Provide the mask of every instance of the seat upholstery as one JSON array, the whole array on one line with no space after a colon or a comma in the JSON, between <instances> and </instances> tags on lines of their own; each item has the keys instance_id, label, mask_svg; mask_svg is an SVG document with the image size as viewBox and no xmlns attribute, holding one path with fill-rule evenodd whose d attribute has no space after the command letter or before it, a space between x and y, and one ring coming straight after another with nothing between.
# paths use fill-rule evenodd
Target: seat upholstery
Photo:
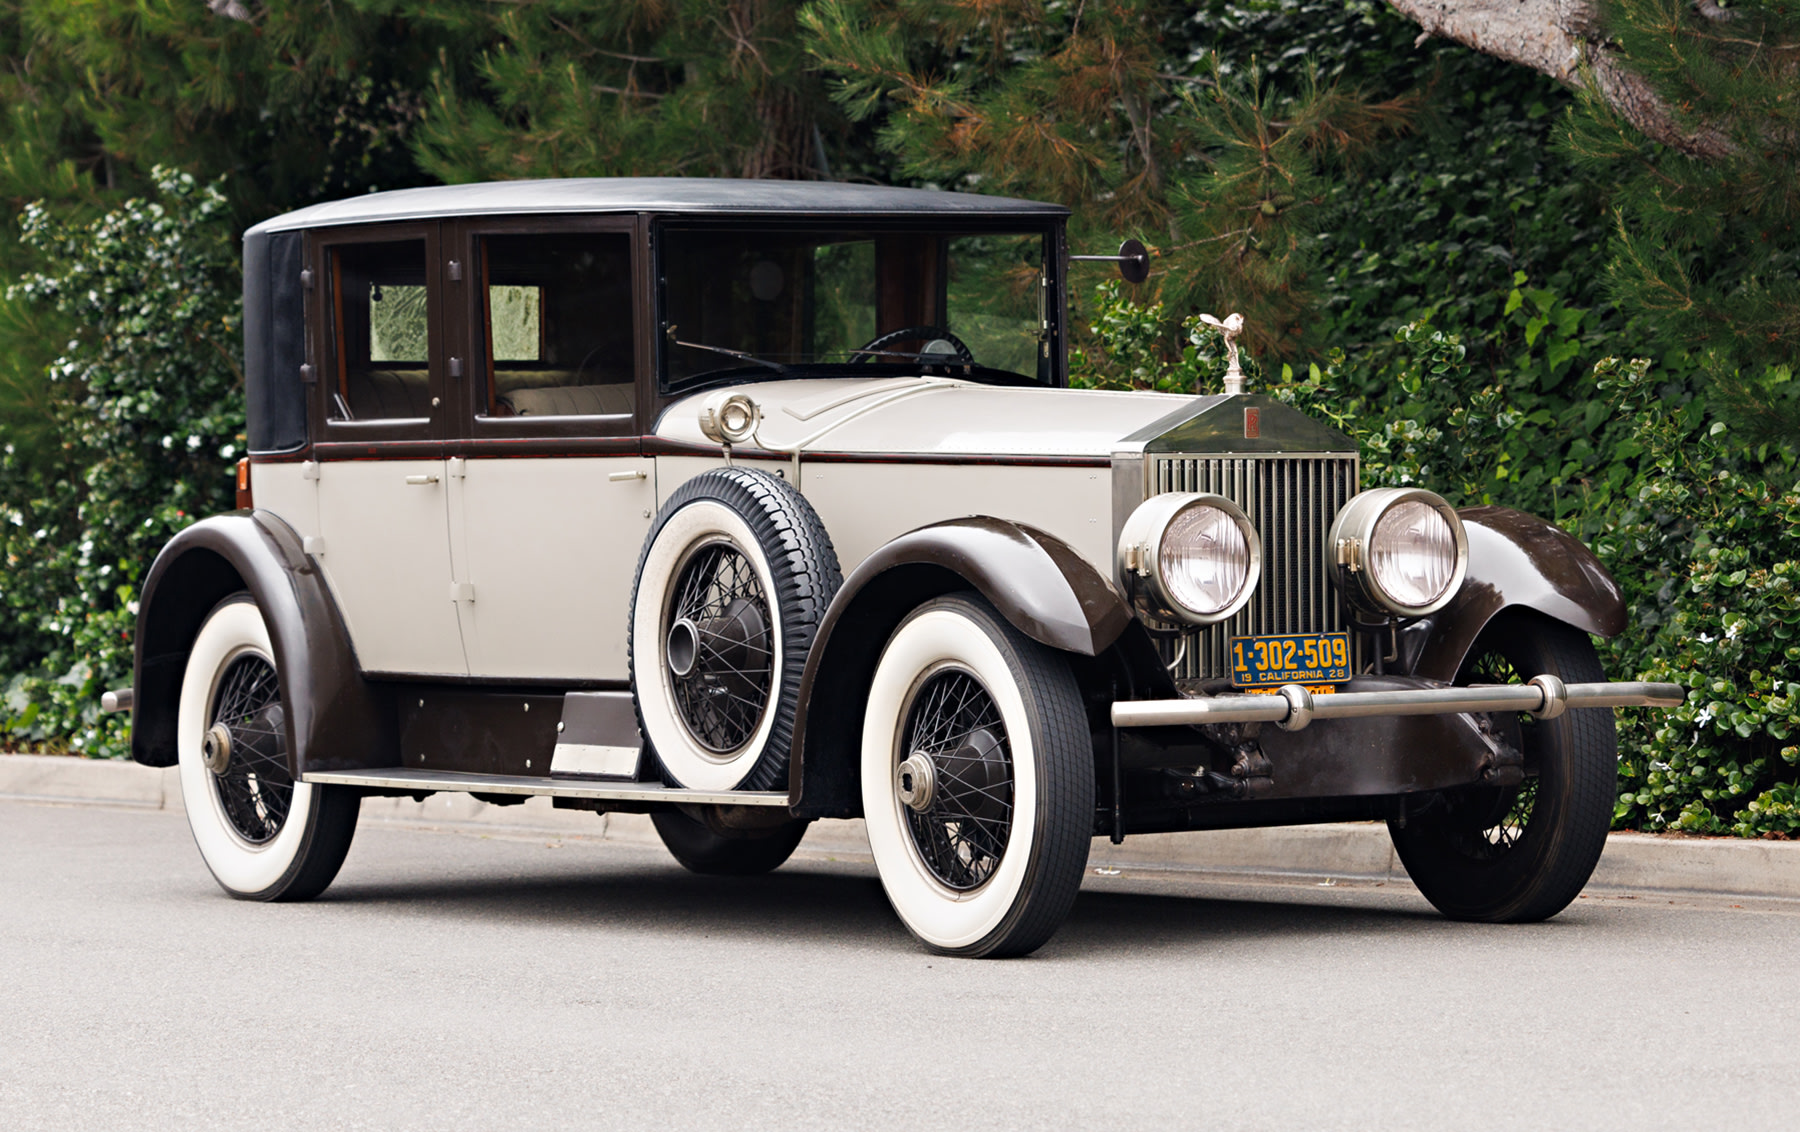
<instances>
[{"instance_id":1,"label":"seat upholstery","mask_svg":"<svg viewBox=\"0 0 1800 1132\"><path fill-rule=\"evenodd\" d=\"M565 371L502 371L495 376L502 410L516 416L566 416L629 415L635 411L635 389L631 383L584 385L567 384L578 375ZM375 369L349 375L350 408L358 420L425 418L431 415L428 371L424 369Z\"/></svg>"},{"instance_id":2,"label":"seat upholstery","mask_svg":"<svg viewBox=\"0 0 1800 1132\"><path fill-rule=\"evenodd\" d=\"M631 414L635 408L635 391L631 384L550 386L518 389L504 395L500 400L517 416L583 416Z\"/></svg>"},{"instance_id":3,"label":"seat upholstery","mask_svg":"<svg viewBox=\"0 0 1800 1132\"><path fill-rule=\"evenodd\" d=\"M349 407L357 420L411 418L425 418L431 415L428 371L424 369L375 369L349 375Z\"/></svg>"}]
</instances>

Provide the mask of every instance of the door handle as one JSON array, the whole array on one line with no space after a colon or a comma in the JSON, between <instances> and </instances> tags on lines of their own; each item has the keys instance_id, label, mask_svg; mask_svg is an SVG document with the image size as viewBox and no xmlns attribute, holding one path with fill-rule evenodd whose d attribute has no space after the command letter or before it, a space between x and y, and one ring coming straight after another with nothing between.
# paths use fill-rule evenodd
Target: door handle
<instances>
[{"instance_id":1,"label":"door handle","mask_svg":"<svg viewBox=\"0 0 1800 1132\"><path fill-rule=\"evenodd\" d=\"M420 475L410 475L404 478L407 485L420 486L435 484L439 482L439 477L434 474L424 474Z\"/></svg>"}]
</instances>

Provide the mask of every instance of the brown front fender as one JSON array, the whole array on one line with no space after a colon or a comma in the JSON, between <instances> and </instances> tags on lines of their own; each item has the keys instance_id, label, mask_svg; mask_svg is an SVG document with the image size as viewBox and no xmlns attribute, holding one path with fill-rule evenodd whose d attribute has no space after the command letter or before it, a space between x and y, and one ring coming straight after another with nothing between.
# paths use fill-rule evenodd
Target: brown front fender
<instances>
[{"instance_id":1,"label":"brown front fender","mask_svg":"<svg viewBox=\"0 0 1800 1132\"><path fill-rule=\"evenodd\" d=\"M1459 510L1469 541L1469 570L1464 584L1452 602L1432 618L1432 627L1413 675L1452 682L1483 628L1502 610L1513 607L1528 608L1592 634L1610 638L1624 630L1627 612L1620 588L1593 553L1566 532L1546 521L1508 507L1484 506Z\"/></svg>"},{"instance_id":2,"label":"brown front fender","mask_svg":"<svg viewBox=\"0 0 1800 1132\"><path fill-rule=\"evenodd\" d=\"M865 695L886 640L908 612L933 597L960 590L976 589L1020 632L1052 648L1084 656L1097 656L1113 645L1133 622L1129 607L1102 574L1055 536L1015 523L983 516L925 526L894 539L863 561L839 588L818 633L801 680L790 764L790 802L815 816L851 816L857 807L856 771Z\"/></svg>"},{"instance_id":3,"label":"brown front fender","mask_svg":"<svg viewBox=\"0 0 1800 1132\"><path fill-rule=\"evenodd\" d=\"M392 720L361 675L344 625L322 575L302 550L300 538L283 521L266 511L216 515L181 531L164 548L149 570L140 599L133 680L132 754L137 762L164 767L177 762L176 732L181 684L192 643L209 612L224 598L247 590L256 600L270 634L286 713L286 742L293 771L386 766L395 750Z\"/></svg>"}]
</instances>

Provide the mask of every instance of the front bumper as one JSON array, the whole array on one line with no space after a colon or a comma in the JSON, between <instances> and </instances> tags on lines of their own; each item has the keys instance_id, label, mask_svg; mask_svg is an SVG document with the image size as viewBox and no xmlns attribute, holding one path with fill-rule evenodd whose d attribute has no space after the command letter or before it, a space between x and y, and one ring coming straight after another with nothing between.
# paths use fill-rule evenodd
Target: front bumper
<instances>
[{"instance_id":1,"label":"front bumper","mask_svg":"<svg viewBox=\"0 0 1800 1132\"><path fill-rule=\"evenodd\" d=\"M1297 684L1282 685L1273 695L1232 694L1160 700L1114 702L1110 711L1113 725L1122 728L1268 722L1290 731L1300 730L1315 720L1453 714L1503 711L1524 712L1540 718L1554 718L1570 708L1607 708L1628 706L1671 707L1681 704L1686 692L1676 684L1640 682L1565 683L1555 676L1540 675L1523 684L1391 689L1318 695Z\"/></svg>"}]
</instances>

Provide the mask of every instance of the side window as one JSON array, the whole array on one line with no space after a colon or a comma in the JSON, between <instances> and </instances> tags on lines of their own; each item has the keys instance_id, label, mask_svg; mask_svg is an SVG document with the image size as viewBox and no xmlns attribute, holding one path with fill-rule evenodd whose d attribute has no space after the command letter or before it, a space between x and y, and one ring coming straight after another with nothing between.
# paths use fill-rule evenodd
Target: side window
<instances>
[{"instance_id":1,"label":"side window","mask_svg":"<svg viewBox=\"0 0 1800 1132\"><path fill-rule=\"evenodd\" d=\"M328 419L352 421L418 419L431 417L428 351L430 337L426 280L426 243L421 239L333 247L330 266L335 334L336 386L329 399Z\"/></svg>"},{"instance_id":2,"label":"side window","mask_svg":"<svg viewBox=\"0 0 1800 1132\"><path fill-rule=\"evenodd\" d=\"M485 362L486 396L481 412L488 417L629 416L635 409L630 241L625 233L576 233L553 235L493 235L479 238L482 302L478 326Z\"/></svg>"},{"instance_id":3,"label":"side window","mask_svg":"<svg viewBox=\"0 0 1800 1132\"><path fill-rule=\"evenodd\" d=\"M813 338L810 352L813 358L845 359L858 347L876 337L878 330L876 255L874 240L847 240L817 243L813 249Z\"/></svg>"},{"instance_id":4,"label":"side window","mask_svg":"<svg viewBox=\"0 0 1800 1132\"><path fill-rule=\"evenodd\" d=\"M947 248L949 329L959 335L983 363L1020 374L1039 374L1039 347L1044 316L1043 237L1035 235L983 235L951 238Z\"/></svg>"}]
</instances>

